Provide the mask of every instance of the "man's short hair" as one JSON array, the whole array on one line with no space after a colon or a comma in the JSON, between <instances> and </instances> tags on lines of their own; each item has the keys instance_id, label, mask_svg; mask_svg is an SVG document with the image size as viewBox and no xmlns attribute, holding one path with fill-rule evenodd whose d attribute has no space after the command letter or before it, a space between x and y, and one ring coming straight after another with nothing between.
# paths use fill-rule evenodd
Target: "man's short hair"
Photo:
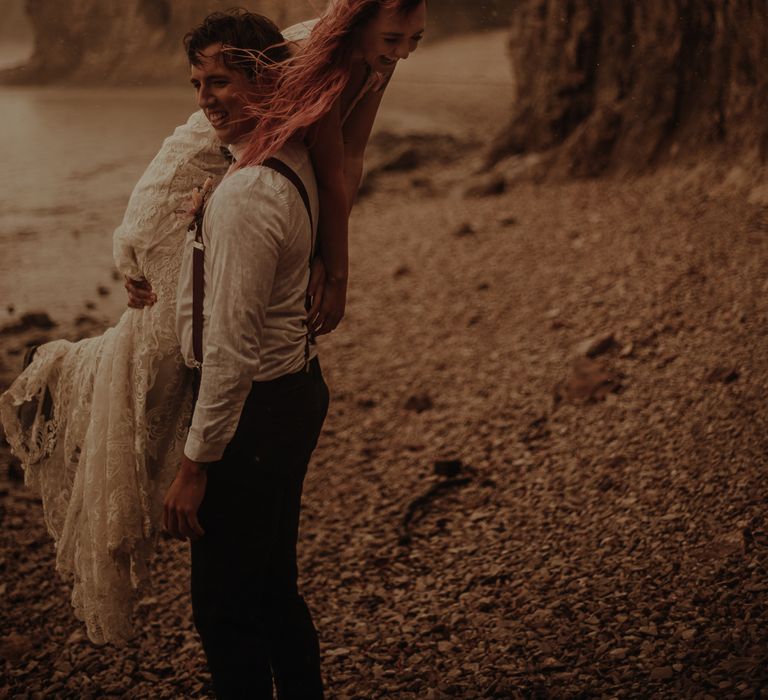
<instances>
[{"instance_id":1,"label":"man's short hair","mask_svg":"<svg viewBox=\"0 0 768 700\"><path fill-rule=\"evenodd\" d=\"M289 50L277 26L265 16L247 11L239 7L223 12L215 12L207 16L202 22L187 33L184 38L184 44L190 65L199 66L202 61L201 53L209 46L217 43L235 50L226 50L221 52L221 59L228 68L244 72L250 80L255 77L261 65L280 62L288 58L290 54Z\"/></svg>"}]
</instances>

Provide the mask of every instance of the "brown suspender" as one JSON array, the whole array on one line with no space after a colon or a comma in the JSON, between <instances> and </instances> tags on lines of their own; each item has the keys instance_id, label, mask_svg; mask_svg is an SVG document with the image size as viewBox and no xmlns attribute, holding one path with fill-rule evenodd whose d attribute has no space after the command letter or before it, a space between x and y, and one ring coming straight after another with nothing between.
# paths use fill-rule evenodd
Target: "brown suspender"
<instances>
[{"instance_id":1,"label":"brown suspender","mask_svg":"<svg viewBox=\"0 0 768 700\"><path fill-rule=\"evenodd\" d=\"M203 318L204 282L204 254L205 248L202 235L203 225L203 213L202 208L194 220L195 232L195 240L193 244L193 310L192 314L193 332L193 352L195 360L201 366L203 358ZM309 263L311 267L313 251L312 240L314 227L309 198L305 185L295 171L282 161L276 158L268 158L262 165L271 169L282 175L292 183L297 190L305 206L308 215L310 227L310 252ZM310 334L307 330L305 349L305 365L309 359Z\"/></svg>"}]
</instances>

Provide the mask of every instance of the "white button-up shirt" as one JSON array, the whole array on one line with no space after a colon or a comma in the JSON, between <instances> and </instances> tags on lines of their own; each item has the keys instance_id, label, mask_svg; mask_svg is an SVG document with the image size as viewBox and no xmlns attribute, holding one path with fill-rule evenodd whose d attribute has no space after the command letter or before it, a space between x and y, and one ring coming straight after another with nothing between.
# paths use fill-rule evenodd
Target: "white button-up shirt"
<instances>
[{"instance_id":1,"label":"white button-up shirt","mask_svg":"<svg viewBox=\"0 0 768 700\"><path fill-rule=\"evenodd\" d=\"M283 176L262 165L237 170L225 178L207 202L203 225L205 295L203 309L203 365L199 392L184 454L193 461L208 462L219 460L235 432L243 406L253 381L264 381L301 370L305 363L306 333L304 305L309 276L309 264L316 233L311 231L304 203L294 185ZM177 307L177 331L186 365L195 366L192 339L192 246L196 234L188 232L179 283ZM299 175L308 191L314 226L319 218L317 186L308 153L302 145L290 143L276 155ZM229 147L237 159L237 145ZM310 357L316 352L313 344Z\"/></svg>"}]
</instances>

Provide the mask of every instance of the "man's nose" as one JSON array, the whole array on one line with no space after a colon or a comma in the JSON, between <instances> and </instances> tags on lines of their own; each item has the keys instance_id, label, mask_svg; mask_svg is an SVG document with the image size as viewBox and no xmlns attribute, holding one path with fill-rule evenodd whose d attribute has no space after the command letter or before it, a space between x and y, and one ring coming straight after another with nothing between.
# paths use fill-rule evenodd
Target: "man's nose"
<instances>
[{"instance_id":1,"label":"man's nose","mask_svg":"<svg viewBox=\"0 0 768 700\"><path fill-rule=\"evenodd\" d=\"M197 92L197 103L200 108L204 107L209 106L213 103L213 96L210 90L206 86L201 86Z\"/></svg>"},{"instance_id":2,"label":"man's nose","mask_svg":"<svg viewBox=\"0 0 768 700\"><path fill-rule=\"evenodd\" d=\"M407 59L410 53L409 47L404 43L396 45L398 46L395 49L395 55L398 59L403 60Z\"/></svg>"}]
</instances>

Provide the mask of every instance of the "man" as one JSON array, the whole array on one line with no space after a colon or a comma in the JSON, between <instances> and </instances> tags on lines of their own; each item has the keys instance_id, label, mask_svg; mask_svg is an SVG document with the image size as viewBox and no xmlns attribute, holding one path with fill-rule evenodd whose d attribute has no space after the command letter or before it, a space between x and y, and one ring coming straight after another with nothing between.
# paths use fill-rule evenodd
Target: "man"
<instances>
[{"instance_id":1,"label":"man","mask_svg":"<svg viewBox=\"0 0 768 700\"><path fill-rule=\"evenodd\" d=\"M280 699L323 697L317 637L308 608L297 590L296 546L303 479L327 410L328 394L313 347L308 341L304 306L317 219L317 189L308 155L302 144L292 142L276 155L300 179L296 183L280 172L263 166L243 168L226 177L207 204L202 229L204 251L202 349L198 396L180 470L165 498L165 526L172 535L192 540L192 608L219 698L272 698L273 678ZM197 100L219 136L236 159L255 124L243 98L258 99L264 83L261 69L222 47L243 45L229 31L245 23L263 35L262 51L281 40L276 28L266 19L243 12L211 15L185 38ZM185 251L177 307L177 329L186 363L196 367L193 315L193 241ZM299 192L304 185L308 207Z\"/></svg>"}]
</instances>

